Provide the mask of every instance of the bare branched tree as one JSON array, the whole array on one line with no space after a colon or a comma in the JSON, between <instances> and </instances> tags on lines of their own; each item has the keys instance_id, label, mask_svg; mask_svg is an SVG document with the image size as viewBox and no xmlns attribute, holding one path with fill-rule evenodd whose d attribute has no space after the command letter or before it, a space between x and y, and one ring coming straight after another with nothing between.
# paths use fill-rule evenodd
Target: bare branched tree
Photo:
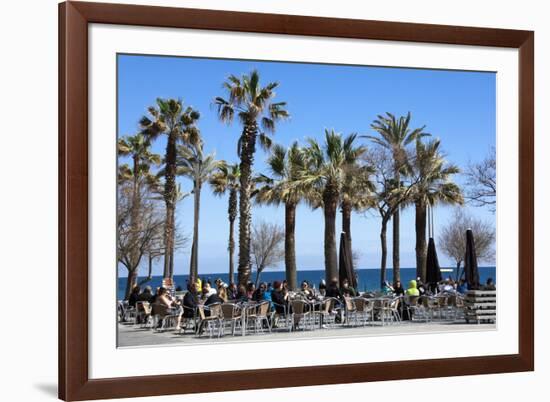
<instances>
[{"instance_id":1,"label":"bare branched tree","mask_svg":"<svg viewBox=\"0 0 550 402\"><path fill-rule=\"evenodd\" d=\"M476 163L470 163L465 172L467 188L466 198L473 206L488 206L494 213L496 209L496 151L493 146L488 156L480 162Z\"/></svg>"},{"instance_id":2,"label":"bare branched tree","mask_svg":"<svg viewBox=\"0 0 550 402\"><path fill-rule=\"evenodd\" d=\"M386 280L387 250L387 227L389 222L397 210L412 200L419 178L412 176L403 176L403 180L398 184L393 178L396 167L392 154L384 147L374 146L365 154L363 158L367 165L372 166L374 173L371 179L375 185L375 189L372 194L372 202L381 219L380 239L382 252L380 265L381 271L381 276L380 281L382 285ZM401 164L399 168L403 173L407 172L414 156L411 152L404 152L400 158ZM399 280L400 276L399 268L395 268L393 272L394 279Z\"/></svg>"},{"instance_id":3,"label":"bare branched tree","mask_svg":"<svg viewBox=\"0 0 550 402\"><path fill-rule=\"evenodd\" d=\"M259 224L253 225L252 231L251 250L254 263L257 272L256 279L256 286L258 285L261 272L266 268L274 266L281 262L284 258L284 250L283 246L285 237L285 232L283 227L279 225L261 222Z\"/></svg>"},{"instance_id":4,"label":"bare branched tree","mask_svg":"<svg viewBox=\"0 0 550 402\"><path fill-rule=\"evenodd\" d=\"M117 247L117 257L119 262L127 268L128 272L128 278L125 296L127 298L131 290L136 283L138 274L138 268L143 258L154 243L163 229L164 212L157 202L149 197L147 185L140 187L140 193L138 197L135 197L132 186L127 183L119 183L117 224L118 228ZM133 219L133 215L139 217L138 219Z\"/></svg>"},{"instance_id":5,"label":"bare branched tree","mask_svg":"<svg viewBox=\"0 0 550 402\"><path fill-rule=\"evenodd\" d=\"M457 208L451 221L443 228L439 237L440 248L444 253L455 261L457 269L456 278L460 279L460 269L466 253L466 231L471 228L474 238L476 253L478 261L493 262L495 257L495 238L496 240L495 228L489 223L471 216L466 213L463 208Z\"/></svg>"},{"instance_id":6,"label":"bare branched tree","mask_svg":"<svg viewBox=\"0 0 550 402\"><path fill-rule=\"evenodd\" d=\"M163 230L158 230L156 234L153 237L146 251L147 259L147 275L142 278L137 285L141 286L152 280L153 262L160 260L165 254L166 250L164 240L165 239ZM175 235L174 250L176 251L187 247L189 243L189 236L185 234L179 229L179 226L176 222L176 231Z\"/></svg>"}]
</instances>

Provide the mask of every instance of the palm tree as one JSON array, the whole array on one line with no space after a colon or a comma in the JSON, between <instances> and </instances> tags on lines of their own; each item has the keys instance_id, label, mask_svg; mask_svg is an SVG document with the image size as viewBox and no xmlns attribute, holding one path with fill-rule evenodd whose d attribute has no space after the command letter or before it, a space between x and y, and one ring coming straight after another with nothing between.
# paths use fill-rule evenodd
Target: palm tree
<instances>
[{"instance_id":1,"label":"palm tree","mask_svg":"<svg viewBox=\"0 0 550 402\"><path fill-rule=\"evenodd\" d=\"M275 96L274 89L279 85L275 81L261 87L259 73L255 70L250 73L241 77L230 75L224 84L224 88L227 92L228 98L216 97L214 102L217 106L219 119L223 122L232 123L235 112L244 128L238 142L238 151L240 162L239 233L239 256L238 275L239 283L243 284L249 280L251 273L251 255L250 251L251 229L251 208L252 172L257 138L263 148L268 149L272 143L268 133L275 132L276 122L290 116L285 109L286 102L271 102Z\"/></svg>"},{"instance_id":2,"label":"palm tree","mask_svg":"<svg viewBox=\"0 0 550 402\"><path fill-rule=\"evenodd\" d=\"M309 204L314 208L323 207L325 225L324 234L325 274L327 282L337 279L338 273L336 243L336 216L337 208L340 202L341 193L345 178L349 171L354 169L358 159L367 149L362 146L355 146L356 134L352 134L344 138L333 130L325 130L325 143L322 148L315 139L308 139L308 147L304 149L307 161L307 165L296 184L300 186L305 186Z\"/></svg>"},{"instance_id":3,"label":"palm tree","mask_svg":"<svg viewBox=\"0 0 550 402\"><path fill-rule=\"evenodd\" d=\"M436 139L425 143L418 139L416 140L416 155L412 167L412 175L417 176L416 180L417 184L413 193L412 197L415 207L416 254L417 274L424 282L426 278L426 232L427 210L428 206L432 207L437 203L462 205L464 201L462 193L459 187L451 181L451 176L460 172L459 168L452 164L447 164L443 156L440 151L440 140Z\"/></svg>"},{"instance_id":4,"label":"palm tree","mask_svg":"<svg viewBox=\"0 0 550 402\"><path fill-rule=\"evenodd\" d=\"M407 157L405 147L411 143L417 138L429 135L423 132L425 126L414 129L409 128L411 117L410 111L406 116L402 116L397 119L393 114L386 112L385 116L381 115L370 125L380 136L365 136L377 144L389 150L392 154L394 166L393 179L398 189L401 185L401 178L402 168ZM399 207L393 212L393 246L392 250L393 256L393 277L395 281L400 280L400 210Z\"/></svg>"},{"instance_id":5,"label":"palm tree","mask_svg":"<svg viewBox=\"0 0 550 402\"><path fill-rule=\"evenodd\" d=\"M209 181L215 194L220 196L229 191L228 208L229 230L228 250L229 254L229 279L230 283L234 283L234 251L235 247L234 234L234 223L237 216L237 211L240 171L238 164L229 165L225 163L221 163L217 170L219 171L212 174Z\"/></svg>"},{"instance_id":6,"label":"palm tree","mask_svg":"<svg viewBox=\"0 0 550 402\"><path fill-rule=\"evenodd\" d=\"M119 182L131 182L131 200L129 222L129 229L130 235L135 238L129 240L128 244L130 244L132 248L128 254L129 256L126 266L128 270L128 277L125 295L126 299L130 292L137 283L138 268L142 253L137 246L140 242L135 237L139 236L140 230L141 192L141 188L142 182L146 182L149 175L151 164L160 165L160 156L150 151L150 143L147 138L140 134L118 139L118 156L128 156L132 162L131 167L126 164L121 165L119 169Z\"/></svg>"},{"instance_id":7,"label":"palm tree","mask_svg":"<svg viewBox=\"0 0 550 402\"><path fill-rule=\"evenodd\" d=\"M203 148L203 142L200 140L193 144L183 144L178 146L177 151L177 175L183 175L193 180L194 212L193 237L190 261L189 276L191 283L198 277L198 257L199 235L200 199L203 184L207 182L210 176L218 167L219 163L215 158L214 154L204 155Z\"/></svg>"},{"instance_id":8,"label":"palm tree","mask_svg":"<svg viewBox=\"0 0 550 402\"><path fill-rule=\"evenodd\" d=\"M299 202L305 198L304 188L295 185L306 166L304 151L299 147L297 142L294 142L289 149L279 145L273 146L267 164L271 173L272 177L262 176L259 181L264 183L256 195L256 200L258 203L279 205L282 202L285 206L285 242L284 246L286 279L290 289L297 289L297 276L295 242L296 209Z\"/></svg>"},{"instance_id":9,"label":"palm tree","mask_svg":"<svg viewBox=\"0 0 550 402\"><path fill-rule=\"evenodd\" d=\"M166 218L164 236L165 250L164 269L163 278L173 278L174 269L175 210L178 197L178 191L176 183L177 155L177 143L196 144L201 138L196 124L200 116L199 112L190 107L184 109L182 100L157 98L155 106L149 106L148 111L151 116L143 116L140 121L142 132L147 138L155 139L162 134L167 135L166 149L164 160L164 192L163 196L166 206Z\"/></svg>"}]
</instances>

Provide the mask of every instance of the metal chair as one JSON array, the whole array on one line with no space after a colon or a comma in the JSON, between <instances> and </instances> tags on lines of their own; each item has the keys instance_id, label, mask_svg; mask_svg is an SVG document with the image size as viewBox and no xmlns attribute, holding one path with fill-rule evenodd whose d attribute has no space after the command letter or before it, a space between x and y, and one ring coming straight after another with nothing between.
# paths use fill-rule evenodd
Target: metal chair
<instances>
[{"instance_id":1,"label":"metal chair","mask_svg":"<svg viewBox=\"0 0 550 402\"><path fill-rule=\"evenodd\" d=\"M271 332L271 324L268 315L270 307L270 301L263 301L254 306L252 309L248 310L245 318L247 329L250 324L253 324L254 333L257 333L258 331L263 332L264 327L264 323L265 323L269 332Z\"/></svg>"},{"instance_id":2,"label":"metal chair","mask_svg":"<svg viewBox=\"0 0 550 402\"><path fill-rule=\"evenodd\" d=\"M142 328L146 327L150 325L150 321L152 321L151 312L152 314L152 308L149 302L143 301L137 301L136 304L136 308L135 325Z\"/></svg>"},{"instance_id":3,"label":"metal chair","mask_svg":"<svg viewBox=\"0 0 550 402\"><path fill-rule=\"evenodd\" d=\"M325 328L332 328L336 326L336 317L338 314L336 307L338 304L338 299L330 297L325 297L321 302L318 310L314 312L314 317L318 317L318 321L315 318L315 323L319 322L319 326Z\"/></svg>"},{"instance_id":4,"label":"metal chair","mask_svg":"<svg viewBox=\"0 0 550 402\"><path fill-rule=\"evenodd\" d=\"M293 328L293 317L290 311L290 307L288 304L282 305L272 302L274 309L271 314L271 318L272 328L279 328L288 329L289 333ZM283 327L280 326L281 322L283 325Z\"/></svg>"},{"instance_id":5,"label":"metal chair","mask_svg":"<svg viewBox=\"0 0 550 402\"><path fill-rule=\"evenodd\" d=\"M355 304L355 299L353 299L349 297L345 297L344 300L344 325L348 325L350 326L357 325L358 323L358 319L357 308Z\"/></svg>"},{"instance_id":6,"label":"metal chair","mask_svg":"<svg viewBox=\"0 0 550 402\"><path fill-rule=\"evenodd\" d=\"M202 304L197 306L199 320L197 327L197 336L200 337L204 331L208 331L210 339L213 337L214 331L218 331L218 337L221 337L222 331L222 312L220 303L214 303L208 306Z\"/></svg>"},{"instance_id":7,"label":"metal chair","mask_svg":"<svg viewBox=\"0 0 550 402\"><path fill-rule=\"evenodd\" d=\"M368 323L369 319L369 314L372 320L372 315L374 306L372 302L366 298L360 297L356 297L352 299L356 309L355 314L359 323L364 326Z\"/></svg>"},{"instance_id":8,"label":"metal chair","mask_svg":"<svg viewBox=\"0 0 550 402\"><path fill-rule=\"evenodd\" d=\"M303 300L296 299L291 301L293 321L293 325L296 330L299 326L304 330L309 327L313 330L314 323L314 319L312 311L310 304Z\"/></svg>"},{"instance_id":9,"label":"metal chair","mask_svg":"<svg viewBox=\"0 0 550 402\"><path fill-rule=\"evenodd\" d=\"M158 303L154 303L151 305L152 309L151 314L153 318L153 329L158 332L162 332L166 330L175 328L180 315L174 309L170 308L163 304Z\"/></svg>"},{"instance_id":10,"label":"metal chair","mask_svg":"<svg viewBox=\"0 0 550 402\"><path fill-rule=\"evenodd\" d=\"M236 330L238 326L243 327L243 309L238 305L234 303L224 303L221 305L222 315L222 335L224 334L225 328L227 323L229 323L231 329L231 333L234 337Z\"/></svg>"},{"instance_id":11,"label":"metal chair","mask_svg":"<svg viewBox=\"0 0 550 402\"><path fill-rule=\"evenodd\" d=\"M195 333L197 328L198 322L198 313L197 308L193 308L182 304L182 311L180 327L180 334L185 334L188 329L192 329Z\"/></svg>"}]
</instances>

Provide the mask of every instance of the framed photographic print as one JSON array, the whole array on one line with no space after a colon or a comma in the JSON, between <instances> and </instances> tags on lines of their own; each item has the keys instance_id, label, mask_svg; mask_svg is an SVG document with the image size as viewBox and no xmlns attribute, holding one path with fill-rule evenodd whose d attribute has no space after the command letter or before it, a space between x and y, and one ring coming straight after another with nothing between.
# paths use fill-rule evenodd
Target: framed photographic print
<instances>
[{"instance_id":1,"label":"framed photographic print","mask_svg":"<svg viewBox=\"0 0 550 402\"><path fill-rule=\"evenodd\" d=\"M526 371L534 370L533 222L534 32L525 31L129 5L68 2L60 4L59 123L59 398L79 400Z\"/></svg>"}]
</instances>

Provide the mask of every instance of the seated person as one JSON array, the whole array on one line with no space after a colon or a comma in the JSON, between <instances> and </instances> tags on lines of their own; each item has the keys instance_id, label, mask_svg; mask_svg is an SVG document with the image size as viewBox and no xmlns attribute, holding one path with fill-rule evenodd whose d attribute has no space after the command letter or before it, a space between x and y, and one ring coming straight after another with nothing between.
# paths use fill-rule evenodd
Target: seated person
<instances>
[{"instance_id":1,"label":"seated person","mask_svg":"<svg viewBox=\"0 0 550 402\"><path fill-rule=\"evenodd\" d=\"M467 282L463 279L462 278L459 282L457 289L458 292L462 294L464 294L468 291L468 287Z\"/></svg>"},{"instance_id":2,"label":"seated person","mask_svg":"<svg viewBox=\"0 0 550 402\"><path fill-rule=\"evenodd\" d=\"M394 293L394 289L393 288L389 283L388 281L385 281L382 287L382 293L386 295L391 295Z\"/></svg>"},{"instance_id":3,"label":"seated person","mask_svg":"<svg viewBox=\"0 0 550 402\"><path fill-rule=\"evenodd\" d=\"M323 278L319 284L319 293L322 295L320 296L325 296L326 294L326 283L324 279Z\"/></svg>"},{"instance_id":4,"label":"seated person","mask_svg":"<svg viewBox=\"0 0 550 402\"><path fill-rule=\"evenodd\" d=\"M255 290L255 285L253 282L249 282L247 285L246 290L246 296L247 300L253 300L253 296L256 289Z\"/></svg>"},{"instance_id":5,"label":"seated person","mask_svg":"<svg viewBox=\"0 0 550 402\"><path fill-rule=\"evenodd\" d=\"M401 281L397 280L399 281L394 282L393 288L394 290L394 295L397 296L403 296L405 293L405 291L402 285Z\"/></svg>"},{"instance_id":6,"label":"seated person","mask_svg":"<svg viewBox=\"0 0 550 402\"><path fill-rule=\"evenodd\" d=\"M136 303L140 294L140 287L137 285L135 285L132 289L131 293L129 296L128 301L128 305L135 308L136 307Z\"/></svg>"},{"instance_id":7,"label":"seated person","mask_svg":"<svg viewBox=\"0 0 550 402\"><path fill-rule=\"evenodd\" d=\"M183 299L183 306L185 307L183 313L184 317L189 318L193 318L195 310L198 304L198 296L197 287L196 283L192 283L188 285L188 290L185 295Z\"/></svg>"},{"instance_id":8,"label":"seated person","mask_svg":"<svg viewBox=\"0 0 550 402\"><path fill-rule=\"evenodd\" d=\"M446 280L442 285L440 289L441 292L452 292L454 291L454 287L452 283L452 280Z\"/></svg>"},{"instance_id":9,"label":"seated person","mask_svg":"<svg viewBox=\"0 0 550 402\"><path fill-rule=\"evenodd\" d=\"M156 312L157 310L162 319L169 314L168 309L180 306L180 304L177 300L173 299L166 288L160 287L157 293L155 304L157 305ZM177 318L176 325L176 329L179 329L179 326L181 318L181 314L179 314ZM159 326L162 325L162 322L159 322Z\"/></svg>"},{"instance_id":10,"label":"seated person","mask_svg":"<svg viewBox=\"0 0 550 402\"><path fill-rule=\"evenodd\" d=\"M138 296L138 300L137 301L153 303L153 298L152 289L150 286L146 286L144 289L144 291Z\"/></svg>"},{"instance_id":11,"label":"seated person","mask_svg":"<svg viewBox=\"0 0 550 402\"><path fill-rule=\"evenodd\" d=\"M222 286L220 286L217 291L217 293L215 293L209 296L206 300L204 304L206 306L210 306L214 304L222 304L226 302L227 302L227 296L225 288ZM210 316L211 312L209 308L204 310L205 316Z\"/></svg>"},{"instance_id":12,"label":"seated person","mask_svg":"<svg viewBox=\"0 0 550 402\"><path fill-rule=\"evenodd\" d=\"M238 292L237 287L235 283L230 283L227 288L227 294L228 300L237 300L238 298Z\"/></svg>"},{"instance_id":13,"label":"seated person","mask_svg":"<svg viewBox=\"0 0 550 402\"><path fill-rule=\"evenodd\" d=\"M340 300L342 299L342 294L339 288L338 287L338 281L334 278L329 284L326 289L325 293L326 297L331 297Z\"/></svg>"},{"instance_id":14,"label":"seated person","mask_svg":"<svg viewBox=\"0 0 550 402\"><path fill-rule=\"evenodd\" d=\"M203 283L202 292L202 296L203 300L209 299L207 298L213 295L217 293L215 289L212 288L209 282L205 282L207 283Z\"/></svg>"},{"instance_id":15,"label":"seated person","mask_svg":"<svg viewBox=\"0 0 550 402\"><path fill-rule=\"evenodd\" d=\"M236 299L239 301L247 301L247 294L246 287L242 284L241 283L238 287L237 291L237 295Z\"/></svg>"},{"instance_id":16,"label":"seated person","mask_svg":"<svg viewBox=\"0 0 550 402\"><path fill-rule=\"evenodd\" d=\"M281 314L285 314L288 310L289 294L284 288L282 282L276 281L274 283L274 289L271 295L272 300L275 306L276 313Z\"/></svg>"},{"instance_id":17,"label":"seated person","mask_svg":"<svg viewBox=\"0 0 550 402\"><path fill-rule=\"evenodd\" d=\"M420 293L417 287L417 285L416 280L412 280L409 282L409 286L405 293L406 293L407 296L420 296Z\"/></svg>"},{"instance_id":18,"label":"seated person","mask_svg":"<svg viewBox=\"0 0 550 402\"><path fill-rule=\"evenodd\" d=\"M252 300L259 302L264 300L264 293L266 292L267 288L267 284L264 282L262 282L259 287L255 290L252 296Z\"/></svg>"},{"instance_id":19,"label":"seated person","mask_svg":"<svg viewBox=\"0 0 550 402\"><path fill-rule=\"evenodd\" d=\"M419 276L416 280L417 284L417 288L420 294L420 295L424 295L426 293L426 289L425 286L420 277Z\"/></svg>"},{"instance_id":20,"label":"seated person","mask_svg":"<svg viewBox=\"0 0 550 402\"><path fill-rule=\"evenodd\" d=\"M356 291L355 290L352 286L349 285L349 283L348 279L344 279L342 282L342 287L340 290L343 296L348 297L356 297L357 295Z\"/></svg>"},{"instance_id":21,"label":"seated person","mask_svg":"<svg viewBox=\"0 0 550 402\"><path fill-rule=\"evenodd\" d=\"M204 304L208 306L209 305L217 303L223 304L223 303L227 302L227 296L225 288L222 286L220 286L217 291L217 292L213 294L208 297Z\"/></svg>"},{"instance_id":22,"label":"seated person","mask_svg":"<svg viewBox=\"0 0 550 402\"><path fill-rule=\"evenodd\" d=\"M313 289L311 289L307 281L303 281L301 285L301 289L300 292L306 299L311 300L315 298L315 295Z\"/></svg>"},{"instance_id":23,"label":"seated person","mask_svg":"<svg viewBox=\"0 0 550 402\"><path fill-rule=\"evenodd\" d=\"M494 283L493 278L489 277L486 282L486 284L483 288L483 290L487 290L492 291L496 290L496 287Z\"/></svg>"}]
</instances>

